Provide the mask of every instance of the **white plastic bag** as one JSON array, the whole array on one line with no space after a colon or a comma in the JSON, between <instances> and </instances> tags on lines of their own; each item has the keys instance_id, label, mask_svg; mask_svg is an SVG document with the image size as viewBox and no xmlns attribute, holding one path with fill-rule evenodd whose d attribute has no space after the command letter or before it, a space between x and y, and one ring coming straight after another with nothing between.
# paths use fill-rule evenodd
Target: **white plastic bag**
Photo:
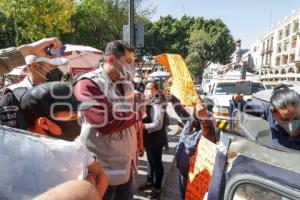
<instances>
[{"instance_id":1,"label":"white plastic bag","mask_svg":"<svg viewBox=\"0 0 300 200\"><path fill-rule=\"evenodd\" d=\"M85 176L86 166L86 159L88 152L86 148L80 143L64 141L36 135L26 131L0 126L0 199L3 200L8 199L17 200L30 199L40 194L57 185L70 180L81 179Z\"/></svg>"}]
</instances>

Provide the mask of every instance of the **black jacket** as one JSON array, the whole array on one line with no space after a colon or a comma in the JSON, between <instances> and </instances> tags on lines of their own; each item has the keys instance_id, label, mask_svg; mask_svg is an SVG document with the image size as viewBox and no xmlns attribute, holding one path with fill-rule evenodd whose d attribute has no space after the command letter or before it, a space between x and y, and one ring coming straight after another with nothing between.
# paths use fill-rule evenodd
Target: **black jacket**
<instances>
[{"instance_id":1,"label":"black jacket","mask_svg":"<svg viewBox=\"0 0 300 200\"><path fill-rule=\"evenodd\" d=\"M166 136L165 138L166 130L165 124L163 121L163 125L161 129L157 131L149 133L148 132L148 131L144 129L143 138L144 136L144 144L145 148L161 148L165 145L166 141ZM157 96L152 99L151 100L146 107L146 111L147 117L143 119L143 122L144 124L153 122L153 120L151 116L151 112L154 104L160 104L162 103L158 98ZM163 120L165 121L166 119L166 115L164 114ZM166 112L165 110L164 108L164 112Z\"/></svg>"}]
</instances>

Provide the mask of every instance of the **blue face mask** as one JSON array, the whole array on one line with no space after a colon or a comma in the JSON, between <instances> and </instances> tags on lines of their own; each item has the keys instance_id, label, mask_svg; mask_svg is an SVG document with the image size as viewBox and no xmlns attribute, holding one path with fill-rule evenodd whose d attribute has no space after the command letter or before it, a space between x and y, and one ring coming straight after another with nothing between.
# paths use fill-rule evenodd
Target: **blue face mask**
<instances>
[{"instance_id":1,"label":"blue face mask","mask_svg":"<svg viewBox=\"0 0 300 200\"><path fill-rule=\"evenodd\" d=\"M278 123L285 131L289 133L290 136L294 136L297 132L296 132L300 127L300 119L296 119L298 120L286 121L282 121Z\"/></svg>"}]
</instances>

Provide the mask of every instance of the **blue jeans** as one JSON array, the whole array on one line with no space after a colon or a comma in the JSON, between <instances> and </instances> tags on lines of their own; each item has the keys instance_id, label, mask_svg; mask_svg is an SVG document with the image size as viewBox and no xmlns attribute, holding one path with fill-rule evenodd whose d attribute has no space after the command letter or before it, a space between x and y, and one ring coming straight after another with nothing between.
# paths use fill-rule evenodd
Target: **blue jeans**
<instances>
[{"instance_id":1,"label":"blue jeans","mask_svg":"<svg viewBox=\"0 0 300 200\"><path fill-rule=\"evenodd\" d=\"M161 189L162 179L163 179L164 171L162 159L162 148L146 148L147 160L148 160L147 177L147 182L151 182L154 183L155 189Z\"/></svg>"},{"instance_id":2,"label":"blue jeans","mask_svg":"<svg viewBox=\"0 0 300 200\"><path fill-rule=\"evenodd\" d=\"M185 199L185 195L187 186L187 178L180 174L182 173L178 172L178 176L179 186L181 197L183 199Z\"/></svg>"},{"instance_id":3,"label":"blue jeans","mask_svg":"<svg viewBox=\"0 0 300 200\"><path fill-rule=\"evenodd\" d=\"M132 170L130 180L126 183L120 185L112 186L108 186L108 188L105 194L104 195L103 200L132 200L134 195L135 179L133 169Z\"/></svg>"}]
</instances>

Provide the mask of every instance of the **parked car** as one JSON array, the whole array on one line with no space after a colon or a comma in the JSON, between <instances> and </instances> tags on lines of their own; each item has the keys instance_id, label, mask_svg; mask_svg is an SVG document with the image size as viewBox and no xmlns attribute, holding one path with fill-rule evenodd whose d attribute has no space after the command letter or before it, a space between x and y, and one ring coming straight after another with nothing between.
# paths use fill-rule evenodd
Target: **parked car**
<instances>
[{"instance_id":1,"label":"parked car","mask_svg":"<svg viewBox=\"0 0 300 200\"><path fill-rule=\"evenodd\" d=\"M299 151L277 147L250 140L244 137L237 136L223 132L217 147L217 153L213 160L204 160L212 165L212 175L208 183L208 191L205 200L293 200L300 200L300 167L299 163L300 157ZM169 197L169 188L174 186L174 177L177 171L175 164L174 164L166 180L165 186L163 190L161 199L174 199ZM199 187L195 187L196 190L190 192L203 192L203 188ZM202 158L199 154L198 161ZM212 149L207 146L204 149ZM207 143L206 145L215 145Z\"/></svg>"},{"instance_id":2,"label":"parked car","mask_svg":"<svg viewBox=\"0 0 300 200\"><path fill-rule=\"evenodd\" d=\"M299 180L300 176L300 167L299 162L300 156L299 151L275 147L257 142L251 141L245 138L240 137L227 134L222 134L219 149L216 157L208 193L208 199L241 200L281 200L300 199L300 184Z\"/></svg>"},{"instance_id":3,"label":"parked car","mask_svg":"<svg viewBox=\"0 0 300 200\"><path fill-rule=\"evenodd\" d=\"M230 141L228 147L225 171L224 185L217 190L210 190L211 194L220 199L232 200L249 199L253 200L260 199L279 199L281 200L300 199L300 183L298 180L300 176L300 172L299 151L292 150L282 147L271 146L272 140L271 131L268 122L257 117L238 111L235 114L238 120L233 123L233 129L239 136L223 133L221 140L227 137ZM252 101L256 103L269 103L273 88L256 93L252 95ZM300 86L290 88L300 93ZM214 173L215 179L220 179Z\"/></svg>"}]
</instances>

